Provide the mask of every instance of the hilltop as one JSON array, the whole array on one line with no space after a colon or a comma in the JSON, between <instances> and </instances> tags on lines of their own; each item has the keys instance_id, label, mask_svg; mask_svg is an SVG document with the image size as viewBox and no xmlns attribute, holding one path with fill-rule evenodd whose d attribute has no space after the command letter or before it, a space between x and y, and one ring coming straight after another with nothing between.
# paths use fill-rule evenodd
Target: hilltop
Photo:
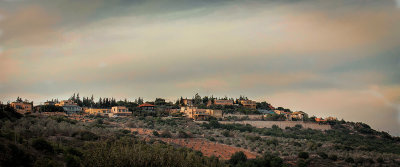
<instances>
[{"instance_id":1,"label":"hilltop","mask_svg":"<svg viewBox=\"0 0 400 167\"><path fill-rule=\"evenodd\" d=\"M242 105L207 105L203 103L193 105L200 111L220 110L229 117L223 116L219 118L209 115L200 121L196 117L190 118L185 112L189 104L184 104L186 99L182 98L171 104L159 99L153 102L142 102L146 108L140 108L135 102L123 101L115 101L120 106L125 105L133 113L129 116L111 116L104 114L77 113L67 114L58 107L49 107L41 108L36 112L20 114L10 105L1 105L0 154L0 166L7 166L120 166L382 166L395 166L400 163L400 138L392 136L385 132L376 131L366 124L333 119L321 121L314 117L310 117L305 113L301 119L295 118L289 119L286 114L296 112L280 107L275 108L267 102L255 103L257 109L247 108ZM245 121L262 122L271 122L272 126L268 127L259 127L244 123ZM329 129L310 128L303 126L309 124L316 126L329 126ZM286 127L277 123L291 122L296 126ZM282 111L283 114L270 113L275 110ZM185 110L180 110L177 106L181 106ZM109 100L110 107L114 100Z\"/></svg>"}]
</instances>

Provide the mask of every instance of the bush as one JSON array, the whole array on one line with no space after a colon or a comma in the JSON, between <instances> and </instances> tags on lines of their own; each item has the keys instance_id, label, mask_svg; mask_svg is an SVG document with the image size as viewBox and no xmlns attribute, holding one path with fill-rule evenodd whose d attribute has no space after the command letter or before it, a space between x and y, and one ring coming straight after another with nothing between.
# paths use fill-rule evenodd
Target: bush
<instances>
[{"instance_id":1,"label":"bush","mask_svg":"<svg viewBox=\"0 0 400 167\"><path fill-rule=\"evenodd\" d=\"M129 130L125 129L120 131L124 134L130 134L132 132Z\"/></svg>"},{"instance_id":2,"label":"bush","mask_svg":"<svg viewBox=\"0 0 400 167\"><path fill-rule=\"evenodd\" d=\"M65 151L65 153L73 155L79 157L83 156L83 153L80 151L72 147L68 147Z\"/></svg>"},{"instance_id":3,"label":"bush","mask_svg":"<svg viewBox=\"0 0 400 167\"><path fill-rule=\"evenodd\" d=\"M45 140L41 138L37 139L35 139L32 143L32 147L33 147L38 150L42 151L51 152L51 154L54 150L53 147L50 143Z\"/></svg>"},{"instance_id":4,"label":"bush","mask_svg":"<svg viewBox=\"0 0 400 167\"><path fill-rule=\"evenodd\" d=\"M309 157L309 153L307 152L300 152L298 155L298 157L304 159L308 159Z\"/></svg>"},{"instance_id":5,"label":"bush","mask_svg":"<svg viewBox=\"0 0 400 167\"><path fill-rule=\"evenodd\" d=\"M93 141L98 139L99 137L99 136L89 131L79 131L81 132L77 132L73 134L72 135L72 136L77 138L81 140L88 141Z\"/></svg>"},{"instance_id":6,"label":"bush","mask_svg":"<svg viewBox=\"0 0 400 167\"><path fill-rule=\"evenodd\" d=\"M162 132L160 136L160 137L167 138L171 138L172 136L172 134L167 130L166 130Z\"/></svg>"},{"instance_id":7,"label":"bush","mask_svg":"<svg viewBox=\"0 0 400 167\"><path fill-rule=\"evenodd\" d=\"M217 140L213 137L210 137L209 140L214 142L215 141Z\"/></svg>"},{"instance_id":8,"label":"bush","mask_svg":"<svg viewBox=\"0 0 400 167\"><path fill-rule=\"evenodd\" d=\"M178 137L181 138L192 138L190 137L192 136L187 133L183 131L179 131L178 133Z\"/></svg>"},{"instance_id":9,"label":"bush","mask_svg":"<svg viewBox=\"0 0 400 167\"><path fill-rule=\"evenodd\" d=\"M303 159L298 159L297 164L298 167L307 167L308 166L307 162Z\"/></svg>"},{"instance_id":10,"label":"bush","mask_svg":"<svg viewBox=\"0 0 400 167\"><path fill-rule=\"evenodd\" d=\"M257 140L261 140L261 137L259 136L248 135L247 137L246 135L246 140L249 140L253 142Z\"/></svg>"},{"instance_id":11,"label":"bush","mask_svg":"<svg viewBox=\"0 0 400 167\"><path fill-rule=\"evenodd\" d=\"M229 159L229 163L234 165L238 164L242 162L246 162L247 161L247 157L242 151L238 151L240 152L237 152L232 155L230 161Z\"/></svg>"},{"instance_id":12,"label":"bush","mask_svg":"<svg viewBox=\"0 0 400 167\"><path fill-rule=\"evenodd\" d=\"M222 132L222 135L226 137L231 137L231 135L230 131L226 130Z\"/></svg>"},{"instance_id":13,"label":"bush","mask_svg":"<svg viewBox=\"0 0 400 167\"><path fill-rule=\"evenodd\" d=\"M34 161L34 157L30 154L24 150L21 149L16 145L9 143L6 148L4 145L2 149L0 152L0 166L32 166L32 165Z\"/></svg>"},{"instance_id":14,"label":"bush","mask_svg":"<svg viewBox=\"0 0 400 167\"><path fill-rule=\"evenodd\" d=\"M128 122L127 125L129 128L136 128L136 124L133 122Z\"/></svg>"},{"instance_id":15,"label":"bush","mask_svg":"<svg viewBox=\"0 0 400 167\"><path fill-rule=\"evenodd\" d=\"M158 133L159 132L155 130L152 132L154 136L159 137L161 135Z\"/></svg>"},{"instance_id":16,"label":"bush","mask_svg":"<svg viewBox=\"0 0 400 167\"><path fill-rule=\"evenodd\" d=\"M80 167L80 162L78 157L71 155L67 155L65 158L66 166L69 167Z\"/></svg>"},{"instance_id":17,"label":"bush","mask_svg":"<svg viewBox=\"0 0 400 167\"><path fill-rule=\"evenodd\" d=\"M354 163L355 162L353 158L351 157L347 157L345 160L345 162L350 163Z\"/></svg>"},{"instance_id":18,"label":"bush","mask_svg":"<svg viewBox=\"0 0 400 167\"><path fill-rule=\"evenodd\" d=\"M302 129L303 126L301 124L297 124L296 123L295 128L300 129Z\"/></svg>"},{"instance_id":19,"label":"bush","mask_svg":"<svg viewBox=\"0 0 400 167\"><path fill-rule=\"evenodd\" d=\"M298 142L293 142L293 145L299 147L303 146Z\"/></svg>"},{"instance_id":20,"label":"bush","mask_svg":"<svg viewBox=\"0 0 400 167\"><path fill-rule=\"evenodd\" d=\"M384 159L381 157L379 157L379 159L378 157L376 161L381 164L385 163L384 162Z\"/></svg>"},{"instance_id":21,"label":"bush","mask_svg":"<svg viewBox=\"0 0 400 167\"><path fill-rule=\"evenodd\" d=\"M328 157L329 156L325 153L323 152L319 152L317 153L318 155L319 156L324 159L327 159Z\"/></svg>"},{"instance_id":22,"label":"bush","mask_svg":"<svg viewBox=\"0 0 400 167\"><path fill-rule=\"evenodd\" d=\"M332 156L331 154L328 158L333 161L337 161L338 158L337 155L332 154Z\"/></svg>"}]
</instances>

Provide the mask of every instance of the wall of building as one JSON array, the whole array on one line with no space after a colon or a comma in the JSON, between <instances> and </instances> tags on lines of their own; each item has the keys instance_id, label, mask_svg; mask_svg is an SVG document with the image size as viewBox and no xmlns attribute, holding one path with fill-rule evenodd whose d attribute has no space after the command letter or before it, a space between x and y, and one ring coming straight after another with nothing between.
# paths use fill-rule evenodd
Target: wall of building
<instances>
[{"instance_id":1,"label":"wall of building","mask_svg":"<svg viewBox=\"0 0 400 167\"><path fill-rule=\"evenodd\" d=\"M11 105L18 113L23 114L30 112L34 111L33 110L33 105L32 103L20 102L14 102L12 103L11 104Z\"/></svg>"},{"instance_id":2,"label":"wall of building","mask_svg":"<svg viewBox=\"0 0 400 167\"><path fill-rule=\"evenodd\" d=\"M90 114L96 114L94 115L99 114L106 114L111 112L111 109L100 109L88 108L90 109L85 109L84 112Z\"/></svg>"},{"instance_id":3,"label":"wall of building","mask_svg":"<svg viewBox=\"0 0 400 167\"><path fill-rule=\"evenodd\" d=\"M299 124L303 126L302 127L306 129L308 128L318 130L330 130L332 126L328 125L321 125L317 123L313 123L297 121L219 121L219 123L224 124L231 124L235 123L240 124L249 124L258 128L272 128L273 125L276 125L281 128L284 129L287 127L294 127Z\"/></svg>"},{"instance_id":4,"label":"wall of building","mask_svg":"<svg viewBox=\"0 0 400 167\"><path fill-rule=\"evenodd\" d=\"M229 117L233 117L242 118L247 117L251 120L262 120L263 115L251 115L235 114L224 114L223 117L225 118Z\"/></svg>"}]
</instances>

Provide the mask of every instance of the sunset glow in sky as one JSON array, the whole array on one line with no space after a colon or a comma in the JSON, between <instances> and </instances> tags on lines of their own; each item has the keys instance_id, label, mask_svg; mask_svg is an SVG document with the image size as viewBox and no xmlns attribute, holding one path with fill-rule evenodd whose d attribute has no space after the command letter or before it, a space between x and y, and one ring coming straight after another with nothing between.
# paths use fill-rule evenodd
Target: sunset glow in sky
<instances>
[{"instance_id":1,"label":"sunset glow in sky","mask_svg":"<svg viewBox=\"0 0 400 167\"><path fill-rule=\"evenodd\" d=\"M321 117L332 116L351 121L362 121L379 130L387 131L394 135L400 135L400 0L252 0L245 1L177 0L151 1L139 0L92 0L71 1L63 0L0 0L0 101L5 102L15 100L17 96L40 103L53 98L66 99L77 91L82 96L109 97L134 99L140 96L150 101L160 96L172 101L181 96L190 98L197 92L202 96L208 95L236 97L245 95L258 101L266 101L276 106L281 106Z\"/></svg>"}]
</instances>

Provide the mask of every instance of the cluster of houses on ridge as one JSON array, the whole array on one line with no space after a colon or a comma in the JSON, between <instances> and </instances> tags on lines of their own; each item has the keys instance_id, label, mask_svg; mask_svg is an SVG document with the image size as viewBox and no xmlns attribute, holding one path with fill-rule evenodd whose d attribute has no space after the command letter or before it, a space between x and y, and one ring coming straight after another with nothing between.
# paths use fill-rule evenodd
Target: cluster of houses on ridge
<instances>
[{"instance_id":1,"label":"cluster of houses on ridge","mask_svg":"<svg viewBox=\"0 0 400 167\"><path fill-rule=\"evenodd\" d=\"M78 104L71 100L64 100L57 103L50 101L43 103L45 104L33 107L33 102L20 101L18 102L12 102L11 105L18 112L22 114L33 112L38 112L42 106L57 106L62 107L66 115L73 114L79 114L83 113L89 115L99 115L111 117L115 117L128 116L132 114L132 110L130 112L126 106L114 106L110 108L94 108L80 107ZM173 113L183 113L183 115L189 118L196 120L205 120L211 117L220 118L224 118L224 114L222 110L210 109L200 109L194 105L194 99L183 99L180 109L168 109L168 112ZM269 104L269 110L258 109L258 111L262 114L261 117L267 117L271 115L283 115L287 121L298 120L303 120L307 114L301 111L293 112L289 112L277 109ZM246 108L256 110L257 108L257 104L256 101L248 100L238 100L235 104L234 100L218 100L216 99L212 101L208 101L207 106L215 105L224 106L229 106L240 105ZM145 103L138 106L142 111L155 111L155 105L147 103ZM315 119L316 122L325 122L331 120L336 120L336 118L330 117L325 119L319 118ZM230 114L226 114L227 116Z\"/></svg>"}]
</instances>

